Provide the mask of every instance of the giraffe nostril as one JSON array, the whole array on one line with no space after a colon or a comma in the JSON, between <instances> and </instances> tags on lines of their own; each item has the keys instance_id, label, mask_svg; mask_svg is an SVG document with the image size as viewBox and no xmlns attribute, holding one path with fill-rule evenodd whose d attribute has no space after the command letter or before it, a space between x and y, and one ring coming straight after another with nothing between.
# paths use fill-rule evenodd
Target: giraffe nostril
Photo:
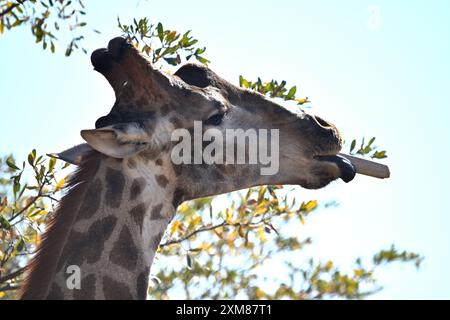
<instances>
[{"instance_id":1,"label":"giraffe nostril","mask_svg":"<svg viewBox=\"0 0 450 320\"><path fill-rule=\"evenodd\" d=\"M326 129L334 129L335 127L335 126L323 119L317 116L311 116L311 119L317 123L315 124L317 124L322 127Z\"/></svg>"},{"instance_id":2,"label":"giraffe nostril","mask_svg":"<svg viewBox=\"0 0 450 320\"><path fill-rule=\"evenodd\" d=\"M340 144L342 143L340 134L336 126L329 122L317 116L312 115L308 115L308 118L311 122L311 124L313 128L313 132L317 135L321 137L326 139L328 142L333 141L337 143L335 144Z\"/></svg>"}]
</instances>

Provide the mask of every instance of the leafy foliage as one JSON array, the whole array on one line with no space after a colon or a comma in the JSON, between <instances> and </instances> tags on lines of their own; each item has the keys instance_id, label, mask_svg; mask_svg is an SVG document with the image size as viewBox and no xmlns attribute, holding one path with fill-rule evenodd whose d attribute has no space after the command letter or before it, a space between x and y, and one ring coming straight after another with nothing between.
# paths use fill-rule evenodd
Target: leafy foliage
<instances>
[{"instance_id":1,"label":"leafy foliage","mask_svg":"<svg viewBox=\"0 0 450 320\"><path fill-rule=\"evenodd\" d=\"M294 100L300 105L310 102L307 97L303 98L296 98L297 88L295 85L288 89L286 86L287 82L283 80L279 84L278 81L273 79L269 82L264 82L258 77L257 81L253 82L246 79L241 75L239 77L239 83L240 87L241 87L257 91L258 92L271 98L281 98L285 100Z\"/></svg>"},{"instance_id":2,"label":"leafy foliage","mask_svg":"<svg viewBox=\"0 0 450 320\"><path fill-rule=\"evenodd\" d=\"M29 25L36 42L41 44L45 51L48 47L53 54L56 50L56 46L57 34L63 33L63 29L67 30L73 35L66 47L65 55L69 57L74 50L80 49L86 53L86 50L80 45L85 36L81 34L77 35L77 31L84 28L87 24L82 18L85 14L83 0L77 0L70 1L60 0L18 0L14 1L4 0L0 0L0 36L5 30L10 30L23 25Z\"/></svg>"},{"instance_id":3,"label":"leafy foliage","mask_svg":"<svg viewBox=\"0 0 450 320\"><path fill-rule=\"evenodd\" d=\"M362 156L371 155L369 156L373 159L380 159L387 158L387 155L385 150L377 150L377 146L373 146L373 144L376 138L372 137L367 144L365 144L365 140L363 137L359 148L359 149L355 151L356 145L357 144L356 140L352 140L350 147L350 154L355 154L355 153Z\"/></svg>"},{"instance_id":4,"label":"leafy foliage","mask_svg":"<svg viewBox=\"0 0 450 320\"><path fill-rule=\"evenodd\" d=\"M153 268L153 280L149 288L150 298L227 298L282 299L362 298L381 289L376 280L375 273L382 265L395 262L413 262L418 268L423 258L415 253L399 250L394 246L375 254L370 264L363 264L360 258L356 260L351 270L344 271L332 261L317 261L309 258L298 264L294 257L304 256L304 249L313 242L310 238L302 239L291 229L298 230L321 205L315 200L299 201L280 186L264 186L230 194L222 203L221 210L213 197L186 202L179 206L177 215L168 228L159 249ZM68 167L55 160L40 156L33 150L28 156L27 161L16 162L11 155L0 159L0 298L8 299L15 298L23 278L24 267L40 240L40 236L60 197ZM119 28L155 63L162 63L166 67L177 65L194 57L201 63L209 63L203 56L205 48L194 47L198 41L190 36L190 31L183 33L164 29L161 23L151 24L145 18L126 26L119 21ZM39 41L53 41L53 37L48 34L47 16L42 23L34 17L38 11L35 6L28 19L25 10L29 6L39 5L37 1L26 1L8 2L0 0L2 31L29 22L32 26L38 21L41 34ZM286 88L286 81L250 82L241 76L239 81L241 86L275 98L294 100L301 104L308 102L308 98L296 99L297 87ZM386 151L376 151L373 137L366 145L363 139L357 154L364 156L370 154L374 158L386 157ZM49 1L39 3L50 11L55 6L73 6L72 2ZM350 146L351 152L355 151L357 141L353 140ZM263 268L271 270L275 267L281 272L263 272ZM66 21L65 14L58 19ZM270 282L270 288L263 285ZM80 28L84 23L77 23Z\"/></svg>"},{"instance_id":5,"label":"leafy foliage","mask_svg":"<svg viewBox=\"0 0 450 320\"><path fill-rule=\"evenodd\" d=\"M134 19L132 24L127 25L121 23L118 17L118 26L127 37L134 41L136 47L140 47L141 51L151 58L153 65L162 59L168 64L172 66L178 66L183 60L188 61L193 57L201 63L207 65L210 61L201 55L206 51L206 47L201 48L193 46L199 41L190 36L191 29L182 34L175 31L164 28L160 22L155 25L150 23L147 18L143 18L138 21Z\"/></svg>"},{"instance_id":6,"label":"leafy foliage","mask_svg":"<svg viewBox=\"0 0 450 320\"><path fill-rule=\"evenodd\" d=\"M374 275L377 268L382 262L410 261L419 266L422 260L417 254L405 252L399 253L394 246L387 250L382 250L374 256L374 262L370 265L363 265L358 258L350 272L343 272L331 261L320 262L313 259L305 260L301 266L294 264L293 257L304 256L303 250L313 242L310 238L300 239L297 232L289 235L288 228L298 230L318 207L317 201L299 202L286 196L280 197L279 193L283 193L283 189L274 185L248 189L245 193L238 193L238 198L234 200L230 198L228 207L216 213L213 208L213 198L207 198L182 204L160 247L158 257L153 267L154 276L149 291L151 297L158 299L178 298L185 299L227 299L231 298L254 299L316 299L336 297L341 298L362 298L380 290ZM275 274L266 272L274 268L280 271ZM271 283L270 288L263 288L264 283Z\"/></svg>"},{"instance_id":7,"label":"leafy foliage","mask_svg":"<svg viewBox=\"0 0 450 320\"><path fill-rule=\"evenodd\" d=\"M37 155L34 149L28 156L27 160L18 165L12 156L5 157L0 160L0 254L0 297L7 296L5 292L15 291L19 284L25 263L40 241L40 236L51 212L53 212L61 192L65 179L60 177L67 165L57 165L56 160Z\"/></svg>"}]
</instances>

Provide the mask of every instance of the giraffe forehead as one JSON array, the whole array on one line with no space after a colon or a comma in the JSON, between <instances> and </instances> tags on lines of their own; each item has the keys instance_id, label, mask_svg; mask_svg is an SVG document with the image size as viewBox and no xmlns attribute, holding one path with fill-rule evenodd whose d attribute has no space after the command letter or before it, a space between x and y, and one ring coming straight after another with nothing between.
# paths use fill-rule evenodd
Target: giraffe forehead
<instances>
[{"instance_id":1,"label":"giraffe forehead","mask_svg":"<svg viewBox=\"0 0 450 320\"><path fill-rule=\"evenodd\" d=\"M108 167L106 170L105 178L107 183L106 184L106 189L105 200L107 205L113 208L117 208L120 206L122 199L122 195L124 190L125 182L125 178L123 174L120 170L113 169Z\"/></svg>"}]
</instances>

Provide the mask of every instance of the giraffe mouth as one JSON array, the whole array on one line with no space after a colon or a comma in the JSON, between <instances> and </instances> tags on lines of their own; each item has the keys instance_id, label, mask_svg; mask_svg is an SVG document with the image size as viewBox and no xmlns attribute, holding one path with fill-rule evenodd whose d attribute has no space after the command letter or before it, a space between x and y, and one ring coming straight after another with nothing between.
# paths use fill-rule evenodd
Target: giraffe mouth
<instances>
[{"instance_id":1,"label":"giraffe mouth","mask_svg":"<svg viewBox=\"0 0 450 320\"><path fill-rule=\"evenodd\" d=\"M338 155L325 155L323 156L315 156L314 158L319 161L326 161L334 163L338 166L339 169L341 174L340 177L343 181L347 183L353 180L356 174L356 169L355 167L349 160L342 156Z\"/></svg>"}]
</instances>

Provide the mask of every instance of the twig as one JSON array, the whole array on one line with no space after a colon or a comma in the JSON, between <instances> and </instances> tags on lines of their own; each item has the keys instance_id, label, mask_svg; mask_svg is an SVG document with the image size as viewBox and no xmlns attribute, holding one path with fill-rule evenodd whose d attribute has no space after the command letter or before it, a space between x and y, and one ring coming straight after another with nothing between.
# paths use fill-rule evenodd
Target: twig
<instances>
[{"instance_id":1,"label":"twig","mask_svg":"<svg viewBox=\"0 0 450 320\"><path fill-rule=\"evenodd\" d=\"M25 267L24 267L17 270L16 271L2 277L0 277L0 283L3 283L14 278L15 278L23 273L26 269Z\"/></svg>"},{"instance_id":2,"label":"twig","mask_svg":"<svg viewBox=\"0 0 450 320\"><path fill-rule=\"evenodd\" d=\"M0 13L0 18L2 18L7 14L11 12L13 10L20 5L21 5L27 1L28 0L18 0L17 2L10 5L10 6Z\"/></svg>"},{"instance_id":3,"label":"twig","mask_svg":"<svg viewBox=\"0 0 450 320\"><path fill-rule=\"evenodd\" d=\"M16 286L10 285L9 284L3 287L0 287L0 292L8 291L12 291L16 290L20 288L20 286Z\"/></svg>"},{"instance_id":4,"label":"twig","mask_svg":"<svg viewBox=\"0 0 450 320\"><path fill-rule=\"evenodd\" d=\"M169 245L183 242L183 241L187 240L192 237L198 233L206 231L210 231L224 226L228 226L229 224L225 221L219 224L207 227L203 227L196 230L181 238L177 239L170 240L164 243L160 244L160 247L168 246Z\"/></svg>"},{"instance_id":5,"label":"twig","mask_svg":"<svg viewBox=\"0 0 450 320\"><path fill-rule=\"evenodd\" d=\"M12 216L9 220L9 222L11 222L27 210L34 204L35 204L37 200L43 196L42 191L44 187L45 183L42 183L39 188L38 193L33 199L30 203L29 203L23 208L18 212ZM44 175L43 181L47 178L47 174Z\"/></svg>"},{"instance_id":6,"label":"twig","mask_svg":"<svg viewBox=\"0 0 450 320\"><path fill-rule=\"evenodd\" d=\"M266 217L262 217L259 221L253 222L249 222L244 224L242 223L229 223L225 221L219 224L214 225L200 228L195 230L181 238L175 239L170 240L161 244L160 243L160 247L168 246L173 244L177 244L187 240L201 232L207 231L211 231L221 227L232 226L237 226L250 227L257 226L261 224L267 225L267 222L273 217L288 212L283 212L275 214ZM269 224L275 232L279 235L273 226Z\"/></svg>"}]
</instances>

